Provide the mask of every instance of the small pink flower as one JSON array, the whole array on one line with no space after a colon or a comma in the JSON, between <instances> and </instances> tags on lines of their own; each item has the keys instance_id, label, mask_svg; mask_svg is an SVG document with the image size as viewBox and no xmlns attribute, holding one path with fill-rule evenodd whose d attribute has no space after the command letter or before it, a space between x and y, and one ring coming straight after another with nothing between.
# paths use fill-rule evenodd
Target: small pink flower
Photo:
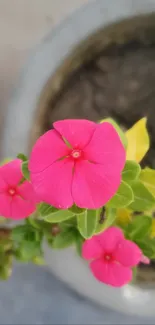
<instances>
[{"instance_id":1,"label":"small pink flower","mask_svg":"<svg viewBox=\"0 0 155 325\"><path fill-rule=\"evenodd\" d=\"M35 211L36 207L36 196L33 189L32 184L28 181L24 181L20 186L20 182L23 178L21 170L21 159L16 159L0 167L0 215L7 218L16 219L20 219L24 218L28 216Z\"/></svg>"},{"instance_id":2,"label":"small pink flower","mask_svg":"<svg viewBox=\"0 0 155 325\"><path fill-rule=\"evenodd\" d=\"M34 146L30 157L29 168L32 182L36 192L42 201L50 204L55 207L64 209L70 207L75 203L78 207L85 208L96 209L106 204L116 192L121 182L121 172L125 163L125 151L118 135L114 128L111 124L106 122L99 124L86 120L63 120L54 123L54 129L47 132L39 138ZM67 145L65 139L70 145L70 147Z\"/></svg>"},{"instance_id":3,"label":"small pink flower","mask_svg":"<svg viewBox=\"0 0 155 325\"><path fill-rule=\"evenodd\" d=\"M141 250L136 244L131 241L124 238L122 230L116 227L110 227L102 233L98 235L94 236L90 239L86 240L83 245L82 252L83 259L92 260L90 263L90 268L94 276L100 281L105 283L105 284L117 287L121 287L131 281L132 277L132 272L131 268L137 265L141 262L142 254Z\"/></svg>"}]
</instances>

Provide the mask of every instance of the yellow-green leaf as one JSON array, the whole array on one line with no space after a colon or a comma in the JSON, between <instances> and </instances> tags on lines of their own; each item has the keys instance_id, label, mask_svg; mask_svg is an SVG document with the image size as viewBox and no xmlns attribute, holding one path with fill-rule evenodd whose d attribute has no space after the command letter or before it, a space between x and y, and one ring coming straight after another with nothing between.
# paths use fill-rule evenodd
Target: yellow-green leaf
<instances>
[{"instance_id":1,"label":"yellow-green leaf","mask_svg":"<svg viewBox=\"0 0 155 325\"><path fill-rule=\"evenodd\" d=\"M150 216L140 215L138 216L136 216L128 226L127 231L128 234L131 240L132 239L134 241L138 240L142 240L144 237L150 233L152 224L152 218Z\"/></svg>"},{"instance_id":2,"label":"yellow-green leaf","mask_svg":"<svg viewBox=\"0 0 155 325\"><path fill-rule=\"evenodd\" d=\"M56 211L55 211L48 215L44 217L44 219L46 222L53 223L61 222L65 220L67 220L74 217L74 213L68 210L58 210Z\"/></svg>"},{"instance_id":3,"label":"yellow-green leaf","mask_svg":"<svg viewBox=\"0 0 155 325\"><path fill-rule=\"evenodd\" d=\"M137 162L133 161L127 160L124 168L122 173L122 177L123 181L127 182L127 183L132 181L138 178L141 170L140 166Z\"/></svg>"},{"instance_id":4,"label":"yellow-green leaf","mask_svg":"<svg viewBox=\"0 0 155 325\"><path fill-rule=\"evenodd\" d=\"M117 208L116 223L119 225L124 226L128 224L132 221L132 213L134 212L132 212L126 208L119 208L118 210Z\"/></svg>"},{"instance_id":5,"label":"yellow-green leaf","mask_svg":"<svg viewBox=\"0 0 155 325\"><path fill-rule=\"evenodd\" d=\"M41 217L45 217L56 211L57 211L57 209L46 203L43 202L39 204L37 209L39 214Z\"/></svg>"},{"instance_id":6,"label":"yellow-green leaf","mask_svg":"<svg viewBox=\"0 0 155 325\"><path fill-rule=\"evenodd\" d=\"M78 215L77 214L77 219L78 229L82 236L87 239L88 238L92 237L95 232L98 219L98 210L85 210L82 214Z\"/></svg>"},{"instance_id":7,"label":"yellow-green leaf","mask_svg":"<svg viewBox=\"0 0 155 325\"><path fill-rule=\"evenodd\" d=\"M141 181L153 196L155 196L155 170L153 170L149 168L146 168L142 170L140 175L140 179Z\"/></svg>"},{"instance_id":8,"label":"yellow-green leaf","mask_svg":"<svg viewBox=\"0 0 155 325\"><path fill-rule=\"evenodd\" d=\"M69 207L69 211L70 211L76 215L78 214L82 214L86 209L77 207L78 206L74 205L70 208Z\"/></svg>"},{"instance_id":9,"label":"yellow-green leaf","mask_svg":"<svg viewBox=\"0 0 155 325\"><path fill-rule=\"evenodd\" d=\"M131 209L137 211L146 211L150 209L155 206L155 199L154 197L148 190L141 181L135 181L131 183L132 190L134 195L134 201L130 204L129 209Z\"/></svg>"},{"instance_id":10,"label":"yellow-green leaf","mask_svg":"<svg viewBox=\"0 0 155 325\"><path fill-rule=\"evenodd\" d=\"M150 236L151 238L155 238L155 219L152 219L151 231Z\"/></svg>"},{"instance_id":11,"label":"yellow-green leaf","mask_svg":"<svg viewBox=\"0 0 155 325\"><path fill-rule=\"evenodd\" d=\"M127 140L128 142L126 159L129 160L133 160L139 162L141 161L149 149L150 145L149 136L146 126L147 119L145 118L143 118L140 120L129 129L126 133Z\"/></svg>"},{"instance_id":12,"label":"yellow-green leaf","mask_svg":"<svg viewBox=\"0 0 155 325\"><path fill-rule=\"evenodd\" d=\"M128 184L123 181L122 181L119 187L117 192L116 193L108 203L107 206L111 208L120 208L128 206L133 200L133 193L131 188Z\"/></svg>"},{"instance_id":13,"label":"yellow-green leaf","mask_svg":"<svg viewBox=\"0 0 155 325\"><path fill-rule=\"evenodd\" d=\"M125 134L118 124L111 118L106 118L102 120L101 119L100 123L107 122L108 122L113 125L113 126L117 132L125 148L127 147L127 139Z\"/></svg>"},{"instance_id":14,"label":"yellow-green leaf","mask_svg":"<svg viewBox=\"0 0 155 325\"><path fill-rule=\"evenodd\" d=\"M105 212L105 221L104 219L103 223L98 222L95 233L97 234L98 233L102 232L113 224L116 218L116 212L117 210L113 208L107 208Z\"/></svg>"},{"instance_id":15,"label":"yellow-green leaf","mask_svg":"<svg viewBox=\"0 0 155 325\"><path fill-rule=\"evenodd\" d=\"M37 256L33 258L32 261L34 264L39 265L45 265L45 262L42 256Z\"/></svg>"},{"instance_id":16,"label":"yellow-green leaf","mask_svg":"<svg viewBox=\"0 0 155 325\"><path fill-rule=\"evenodd\" d=\"M53 239L52 244L52 248L57 249L59 249L66 248L74 244L76 240L76 231L73 229L67 229L63 231L58 234Z\"/></svg>"}]
</instances>

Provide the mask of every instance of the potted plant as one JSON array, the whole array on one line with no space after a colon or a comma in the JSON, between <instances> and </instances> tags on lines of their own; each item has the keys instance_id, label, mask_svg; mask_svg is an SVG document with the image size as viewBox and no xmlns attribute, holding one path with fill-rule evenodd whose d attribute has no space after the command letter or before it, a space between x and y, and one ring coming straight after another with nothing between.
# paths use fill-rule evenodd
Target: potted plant
<instances>
[{"instance_id":1,"label":"potted plant","mask_svg":"<svg viewBox=\"0 0 155 325\"><path fill-rule=\"evenodd\" d=\"M127 159L122 168L121 180L129 165L129 176L124 180L127 185L122 191L121 201L114 196L120 197L119 187L109 200L104 204L106 210L99 211L94 220L98 220L98 225L104 234L111 225L121 228L126 238L136 243L142 253L140 262L149 262L146 258L153 259L154 240L153 236L154 222L152 218L154 202L153 184L154 170L154 151L153 147L154 139L154 122L152 117L154 108L153 84L154 78L154 37L155 21L153 12L155 7L155 2L149 5L140 1L131 4L130 0L117 1L117 5L110 4L105 1L97 1L90 4L75 14L73 19L69 19L58 28L57 33L51 34L38 49L25 69L25 76L21 81L9 109L4 133L3 150L3 157L15 157L21 152L30 153L38 138L51 128L53 122L66 119L80 119L95 120L98 126L101 119L114 118L105 123L112 125L116 133L121 137L122 145L127 153ZM39 210L37 214L41 220L33 217L25 219L26 225L15 228L11 236L11 246L13 240L16 244L15 254L18 259L25 259L21 250L21 239L23 244L23 236L28 236L29 249L25 246L28 259L41 262L37 245L34 256L31 256L33 250L31 245L32 239L37 238L37 243L44 237L53 246L53 250L45 245L45 259L55 273L79 292L98 302L126 312L139 313L146 315L154 314L153 300L155 291L149 289L152 279L152 265L138 268L137 279L138 286L131 285L115 289L100 283L92 275L86 262L78 256L73 248L68 248L61 251L56 250L56 247L70 244L61 242L65 237L63 231L70 235L73 229L79 247L82 242L96 235L96 229L86 235L81 225L75 226L73 218L68 230L66 223L59 225L59 221L66 222L58 219L58 211L50 210L45 197L43 206L38 202ZM68 213L78 215L79 224L83 219L79 217L86 214L85 209L95 210L77 203ZM26 156L20 155L19 157L23 175L26 179L33 171L28 165ZM141 192L135 182L140 182L144 195L140 205L133 206L137 196L132 193ZM12 259L12 249L7 246L5 257ZM117 209L113 215L107 206L111 200L115 200L110 209ZM6 235L10 237L10 230L2 229L7 244ZM44 236L37 223L41 221L44 225ZM56 218L50 223L48 218L49 214ZM54 209L65 210L59 207L53 204ZM128 201L123 204L124 196ZM14 118L14 123L12 123L12 111ZM72 234L69 243L73 242ZM75 38L74 30L78 31ZM144 116L147 116L147 129L146 122ZM39 185L33 184L36 189ZM80 206L79 212L75 209ZM128 145L123 141L128 140ZM135 215L130 210L136 211ZM148 205L144 207L146 200ZM95 211L102 207L96 207ZM127 191L130 197L126 196ZM60 229L64 225L64 230Z\"/></svg>"}]
</instances>

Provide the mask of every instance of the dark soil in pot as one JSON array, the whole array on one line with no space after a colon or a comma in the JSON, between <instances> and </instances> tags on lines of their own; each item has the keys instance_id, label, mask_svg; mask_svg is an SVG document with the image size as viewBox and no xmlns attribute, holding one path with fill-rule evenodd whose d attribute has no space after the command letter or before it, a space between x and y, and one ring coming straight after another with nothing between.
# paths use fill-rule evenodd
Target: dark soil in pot
<instances>
[{"instance_id":1,"label":"dark soil in pot","mask_svg":"<svg viewBox=\"0 0 155 325\"><path fill-rule=\"evenodd\" d=\"M155 14L138 17L121 22L105 28L92 36L83 44L79 46L63 64L49 81L43 92L39 101L36 116L36 123L33 129L32 140L33 141L46 130L50 129L53 121L66 118L88 118L96 121L102 118L111 116L120 122L125 128L129 128L139 119L144 116L148 116L148 127L151 138L151 148L143 163L155 167ZM139 269L138 279L141 284L145 282L155 283L155 270L153 263L148 267L143 267Z\"/></svg>"}]
</instances>

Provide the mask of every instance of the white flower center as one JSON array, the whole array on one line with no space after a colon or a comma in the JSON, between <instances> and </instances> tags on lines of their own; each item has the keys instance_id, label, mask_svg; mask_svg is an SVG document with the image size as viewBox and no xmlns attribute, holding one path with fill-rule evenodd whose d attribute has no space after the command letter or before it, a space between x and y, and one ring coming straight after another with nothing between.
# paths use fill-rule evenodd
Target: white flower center
<instances>
[{"instance_id":1,"label":"white flower center","mask_svg":"<svg viewBox=\"0 0 155 325\"><path fill-rule=\"evenodd\" d=\"M16 192L15 189L11 188L10 187L9 191L8 191L11 196L14 196Z\"/></svg>"},{"instance_id":2,"label":"white flower center","mask_svg":"<svg viewBox=\"0 0 155 325\"><path fill-rule=\"evenodd\" d=\"M77 149L73 149L75 150L72 150L71 155L74 159L77 159L81 157L81 150Z\"/></svg>"}]
</instances>

